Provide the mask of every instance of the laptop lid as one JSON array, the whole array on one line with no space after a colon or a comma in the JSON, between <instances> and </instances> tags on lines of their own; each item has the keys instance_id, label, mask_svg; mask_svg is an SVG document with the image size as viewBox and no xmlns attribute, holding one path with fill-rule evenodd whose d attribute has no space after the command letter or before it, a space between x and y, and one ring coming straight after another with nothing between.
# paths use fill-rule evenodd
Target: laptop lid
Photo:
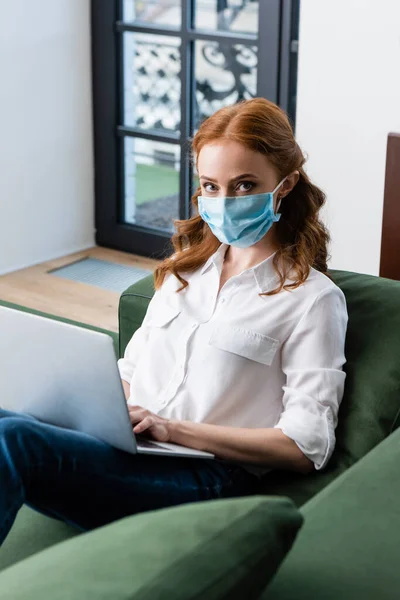
<instances>
[{"instance_id":1,"label":"laptop lid","mask_svg":"<svg viewBox=\"0 0 400 600\"><path fill-rule=\"evenodd\" d=\"M0 307L0 404L4 408L30 414L41 420L60 426L88 433L124 451L136 453L136 443L131 427L124 393L111 337L105 334L10 308Z\"/></svg>"}]
</instances>

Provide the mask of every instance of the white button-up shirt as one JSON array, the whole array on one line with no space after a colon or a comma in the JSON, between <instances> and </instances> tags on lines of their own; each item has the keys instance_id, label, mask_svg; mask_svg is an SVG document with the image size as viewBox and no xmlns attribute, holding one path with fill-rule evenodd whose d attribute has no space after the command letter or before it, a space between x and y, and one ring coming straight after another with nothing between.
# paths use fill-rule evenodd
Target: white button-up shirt
<instances>
[{"instance_id":1,"label":"white button-up shirt","mask_svg":"<svg viewBox=\"0 0 400 600\"><path fill-rule=\"evenodd\" d=\"M126 348L124 356L118 362L121 378L130 383L130 403L139 405L163 417L226 426L252 428L280 428L319 469L325 466L334 449L338 410L343 394L345 375L342 369L345 362L344 349L347 315L344 293L327 277L313 268L305 283L293 291L284 290L272 296L259 296L261 292L271 291L277 286L278 278L272 263L273 256L229 279L218 294L222 265L228 245L222 244L215 254L200 268L192 273L181 273L189 284L182 292L176 293L181 284L173 275L169 275L152 299L142 325L134 334ZM252 472L261 472L256 468Z\"/></svg>"}]
</instances>

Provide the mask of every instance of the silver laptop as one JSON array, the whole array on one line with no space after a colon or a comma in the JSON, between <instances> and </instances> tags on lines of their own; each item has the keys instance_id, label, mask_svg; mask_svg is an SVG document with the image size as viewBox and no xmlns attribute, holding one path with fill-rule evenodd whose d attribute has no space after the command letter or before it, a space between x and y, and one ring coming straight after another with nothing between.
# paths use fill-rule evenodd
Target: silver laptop
<instances>
[{"instance_id":1,"label":"silver laptop","mask_svg":"<svg viewBox=\"0 0 400 600\"><path fill-rule=\"evenodd\" d=\"M86 433L100 439L121 450L132 453L203 458L214 458L213 454L174 444L137 439L133 433L112 340L109 335L24 312L0 306L0 406L8 410L27 413L44 422Z\"/></svg>"}]
</instances>

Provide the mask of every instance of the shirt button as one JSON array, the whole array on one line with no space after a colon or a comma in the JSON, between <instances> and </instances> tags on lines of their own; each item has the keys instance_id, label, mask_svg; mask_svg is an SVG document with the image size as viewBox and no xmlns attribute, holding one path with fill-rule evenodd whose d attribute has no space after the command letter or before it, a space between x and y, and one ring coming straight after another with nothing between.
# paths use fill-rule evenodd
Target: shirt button
<instances>
[{"instance_id":1,"label":"shirt button","mask_svg":"<svg viewBox=\"0 0 400 600\"><path fill-rule=\"evenodd\" d=\"M197 326L197 324L193 324L191 327L192 330L195 330Z\"/></svg>"}]
</instances>

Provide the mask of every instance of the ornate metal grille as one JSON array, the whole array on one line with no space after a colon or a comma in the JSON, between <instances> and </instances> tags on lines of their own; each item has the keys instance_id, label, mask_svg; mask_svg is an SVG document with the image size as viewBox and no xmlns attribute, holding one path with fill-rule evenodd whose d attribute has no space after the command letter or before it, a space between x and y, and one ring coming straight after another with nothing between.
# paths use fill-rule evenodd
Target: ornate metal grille
<instances>
[{"instance_id":1,"label":"ornate metal grille","mask_svg":"<svg viewBox=\"0 0 400 600\"><path fill-rule=\"evenodd\" d=\"M240 44L232 45L220 42L210 42L206 43L196 42L201 45L201 54L204 60L203 74L196 65L196 86L195 123L197 127L203 119L210 116L218 109L229 104L233 104L239 101L255 97L256 93L257 59L257 47ZM209 75L212 70L212 76Z\"/></svg>"},{"instance_id":2,"label":"ornate metal grille","mask_svg":"<svg viewBox=\"0 0 400 600\"><path fill-rule=\"evenodd\" d=\"M134 72L133 99L136 115L136 126L147 128L174 130L179 130L180 124L180 92L181 88L180 77L180 48L174 45L161 44L151 41L135 41L134 46L134 58L132 65Z\"/></svg>"},{"instance_id":3,"label":"ornate metal grille","mask_svg":"<svg viewBox=\"0 0 400 600\"><path fill-rule=\"evenodd\" d=\"M134 41L134 55L131 66L134 72L132 95L132 102L135 108L135 125L147 129L160 129L178 131L180 127L180 49L173 45L161 44L151 41L138 41ZM257 47L241 44L232 45L218 42L195 42L200 45L200 52L196 52L196 91L194 101L194 119L196 127L204 119L223 106L253 97L256 93Z\"/></svg>"}]
</instances>

